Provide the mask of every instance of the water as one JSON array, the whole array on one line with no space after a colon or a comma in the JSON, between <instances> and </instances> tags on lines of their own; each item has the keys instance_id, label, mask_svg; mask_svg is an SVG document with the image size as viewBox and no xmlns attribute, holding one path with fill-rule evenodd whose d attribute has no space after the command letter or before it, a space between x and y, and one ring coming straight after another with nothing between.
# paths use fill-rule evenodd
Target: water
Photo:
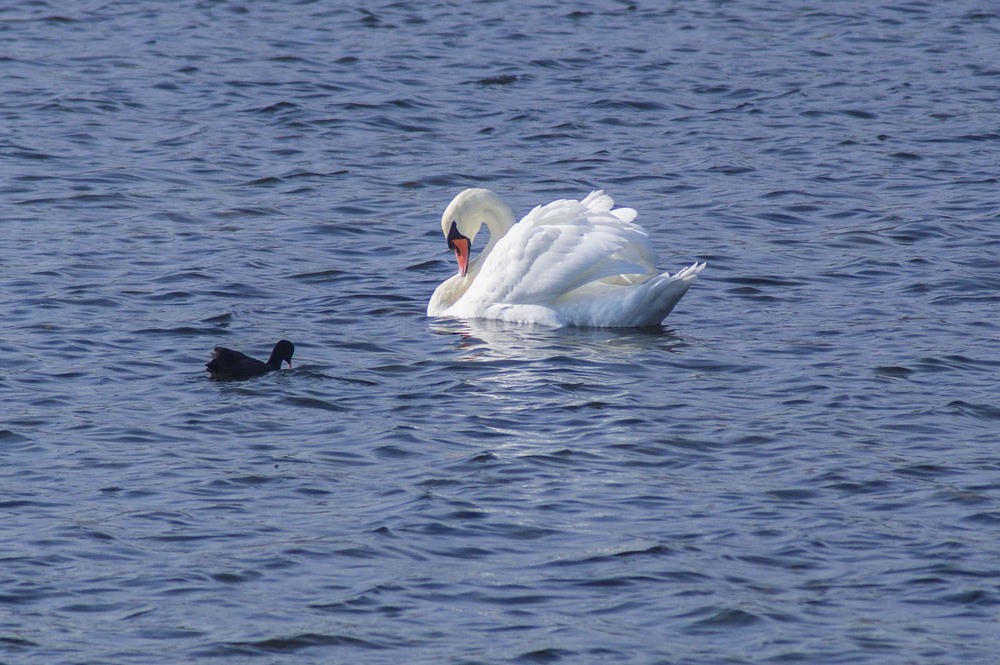
<instances>
[{"instance_id":1,"label":"water","mask_svg":"<svg viewBox=\"0 0 1000 665\"><path fill-rule=\"evenodd\" d=\"M986 2L595 2L376 2L357 7L317 2L109 2L10 3L0 10L0 396L0 661L7 663L329 662L916 663L992 662L1000 645L1000 481L998 384L1000 14ZM666 270L705 260L709 266L660 330L561 330L427 319L423 311L434 286L456 270L437 223L447 202L465 186L489 186L522 214L536 204L605 187L649 229ZM296 369L243 384L207 381L203 364L216 343L263 357L281 336L296 342Z\"/></svg>"}]
</instances>

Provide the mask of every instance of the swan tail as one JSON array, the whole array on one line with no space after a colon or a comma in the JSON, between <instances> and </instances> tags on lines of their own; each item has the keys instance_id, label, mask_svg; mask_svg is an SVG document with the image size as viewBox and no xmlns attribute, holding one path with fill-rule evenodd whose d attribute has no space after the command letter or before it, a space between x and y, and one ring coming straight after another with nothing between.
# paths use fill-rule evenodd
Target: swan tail
<instances>
[{"instance_id":1,"label":"swan tail","mask_svg":"<svg viewBox=\"0 0 1000 665\"><path fill-rule=\"evenodd\" d=\"M699 273L705 268L706 263L694 264L671 275L664 273L648 281L644 286L648 286L647 297L647 318L641 325L659 325L671 312L687 291Z\"/></svg>"},{"instance_id":2,"label":"swan tail","mask_svg":"<svg viewBox=\"0 0 1000 665\"><path fill-rule=\"evenodd\" d=\"M696 263L675 273L670 279L678 280L683 280L687 282L693 281L700 272L705 268L707 264L706 262L698 263Z\"/></svg>"}]
</instances>

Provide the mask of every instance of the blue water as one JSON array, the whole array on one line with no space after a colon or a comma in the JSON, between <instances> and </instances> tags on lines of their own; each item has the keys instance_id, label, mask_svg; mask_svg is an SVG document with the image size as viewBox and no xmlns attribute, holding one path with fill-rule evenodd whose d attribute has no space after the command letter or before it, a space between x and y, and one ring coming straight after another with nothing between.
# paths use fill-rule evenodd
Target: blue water
<instances>
[{"instance_id":1,"label":"blue water","mask_svg":"<svg viewBox=\"0 0 1000 665\"><path fill-rule=\"evenodd\" d=\"M1000 408L997 403L1000 368L1000 14L991 2L663 1L529 2L130 2L37 0L0 9L0 663L990 663L1000 650ZM637 211L668 271L706 260L709 266L659 330L558 330L426 318L426 299L456 268L438 226L444 206L467 186L489 186L522 215L537 204L603 189ZM217 343L263 357L282 336L296 343L295 369L244 383L211 383L202 366Z\"/></svg>"}]
</instances>

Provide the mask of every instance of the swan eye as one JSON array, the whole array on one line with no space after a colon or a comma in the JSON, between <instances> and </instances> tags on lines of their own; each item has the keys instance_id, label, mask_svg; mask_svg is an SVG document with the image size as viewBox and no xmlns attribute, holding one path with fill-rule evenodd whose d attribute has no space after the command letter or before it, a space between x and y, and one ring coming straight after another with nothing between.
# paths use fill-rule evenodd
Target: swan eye
<instances>
[{"instance_id":1,"label":"swan eye","mask_svg":"<svg viewBox=\"0 0 1000 665\"><path fill-rule=\"evenodd\" d=\"M454 241L460 239L467 239L457 230L457 222L453 221L451 227L447 236L447 245L450 250L455 251L455 246Z\"/></svg>"}]
</instances>

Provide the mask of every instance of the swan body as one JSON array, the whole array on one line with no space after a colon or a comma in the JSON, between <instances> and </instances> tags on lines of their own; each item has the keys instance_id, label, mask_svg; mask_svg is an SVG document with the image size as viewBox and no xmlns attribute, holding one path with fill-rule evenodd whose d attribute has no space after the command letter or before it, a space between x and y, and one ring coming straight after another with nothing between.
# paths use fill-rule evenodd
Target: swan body
<instances>
[{"instance_id":1,"label":"swan body","mask_svg":"<svg viewBox=\"0 0 1000 665\"><path fill-rule=\"evenodd\" d=\"M485 189L467 189L454 198L442 216L442 229L450 247L456 252L460 272L445 281L433 292L426 313L434 317L479 318L553 326L634 327L659 325L674 307L706 264L697 262L673 275L657 270L655 252L644 229L633 222L637 212L629 208L613 209L613 198L597 190L581 201L559 200L533 209L517 224L512 211L497 194ZM490 240L479 256L470 261L471 245L484 223L490 231Z\"/></svg>"}]
</instances>

